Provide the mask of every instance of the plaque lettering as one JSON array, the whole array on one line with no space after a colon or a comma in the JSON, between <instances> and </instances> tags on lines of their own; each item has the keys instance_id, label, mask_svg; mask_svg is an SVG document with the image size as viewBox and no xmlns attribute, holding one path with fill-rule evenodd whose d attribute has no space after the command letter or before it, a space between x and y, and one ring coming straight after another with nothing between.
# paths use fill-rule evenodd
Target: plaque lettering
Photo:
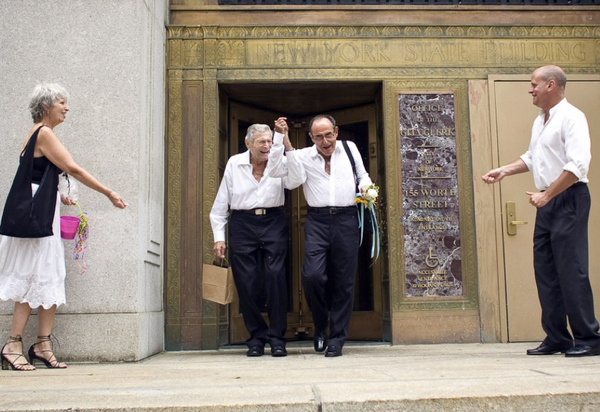
<instances>
[{"instance_id":1,"label":"plaque lettering","mask_svg":"<svg viewBox=\"0 0 600 412\"><path fill-rule=\"evenodd\" d=\"M404 236L405 274L406 297L456 297L464 294L462 277L459 216L457 159L456 154L456 134L454 112L454 97L452 93L441 93L437 94L399 94L400 128L399 133L401 156Z\"/></svg>"}]
</instances>

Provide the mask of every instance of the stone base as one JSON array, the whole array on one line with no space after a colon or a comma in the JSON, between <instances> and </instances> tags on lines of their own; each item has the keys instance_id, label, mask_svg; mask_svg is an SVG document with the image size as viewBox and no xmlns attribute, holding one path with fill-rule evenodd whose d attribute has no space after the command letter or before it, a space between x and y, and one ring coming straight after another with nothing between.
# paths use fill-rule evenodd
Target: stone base
<instances>
[{"instance_id":1,"label":"stone base","mask_svg":"<svg viewBox=\"0 0 600 412\"><path fill-rule=\"evenodd\" d=\"M392 327L393 325L393 344L464 343L473 343L480 342L480 336L479 332L480 326L479 316L477 310L470 310L466 311L429 311L395 312L393 316Z\"/></svg>"},{"instance_id":2,"label":"stone base","mask_svg":"<svg viewBox=\"0 0 600 412\"><path fill-rule=\"evenodd\" d=\"M52 334L57 337L59 344L54 341L54 349L58 359L67 362L104 362L137 361L163 351L164 343L164 312L146 312L144 313L86 314L57 314ZM34 313L30 318L23 339L24 352L36 341L37 329L37 317ZM0 327L5 331L9 332L12 315L1 315L0 320Z\"/></svg>"}]
</instances>

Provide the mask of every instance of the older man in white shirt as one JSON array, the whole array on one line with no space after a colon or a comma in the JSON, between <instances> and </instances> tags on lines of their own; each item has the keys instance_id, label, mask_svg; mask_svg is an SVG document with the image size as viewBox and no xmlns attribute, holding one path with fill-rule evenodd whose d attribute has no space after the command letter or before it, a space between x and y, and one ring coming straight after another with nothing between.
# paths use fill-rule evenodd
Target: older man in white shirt
<instances>
[{"instance_id":1,"label":"older man in white shirt","mask_svg":"<svg viewBox=\"0 0 600 412\"><path fill-rule=\"evenodd\" d=\"M534 238L534 265L536 282L542 310L542 326L547 336L538 347L527 350L527 355L549 355L561 352L570 357L600 355L600 343L599 324L595 317L592 291L589 280L588 259L588 221L591 203L587 176L591 155L589 130L585 115L567 101L564 95L566 76L558 66L545 66L533 71L529 93L533 96L533 104L542 109L533 124L529 150L516 161L490 171L482 177L485 183L495 183L508 176L532 170L535 185L539 192L526 192L530 202L537 210ZM572 336L567 327L571 328Z\"/></svg>"},{"instance_id":2,"label":"older man in white shirt","mask_svg":"<svg viewBox=\"0 0 600 412\"><path fill-rule=\"evenodd\" d=\"M225 238L225 227L229 218L229 256L244 322L250 336L246 343L248 347L247 356L260 356L264 354L264 345L270 343L272 356L279 357L286 356L285 332L287 327L288 296L285 265L288 246L288 218L284 208L284 188L292 188L287 177L279 178L269 177L269 155L272 145L272 132L268 125L255 124L249 127L245 140L248 151L232 156L229 160L210 214L210 219L215 243L213 249L217 258L224 258L226 249ZM269 325L263 319L260 298L262 294L260 276L261 271L264 275L264 286L266 290ZM286 120L279 119L280 124Z\"/></svg>"},{"instance_id":3,"label":"older man in white shirt","mask_svg":"<svg viewBox=\"0 0 600 412\"><path fill-rule=\"evenodd\" d=\"M305 258L302 270L302 282L306 299L311 310L315 326L314 347L317 352L325 351L325 357L342 356L342 348L346 340L354 301L354 292L360 237L357 209L355 202L357 181L362 192L372 183L356 145L352 142L347 142L356 166L356 181L350 160L341 143L337 144L338 128L333 117L326 115L320 115L313 118L309 125L309 134L314 145L296 151L287 137L276 132L270 158L272 176L288 176L291 183L302 184L305 198L309 207L305 227ZM327 339L326 330L329 323L329 335ZM276 124L275 131L282 131ZM286 149L285 160L282 154Z\"/></svg>"}]
</instances>

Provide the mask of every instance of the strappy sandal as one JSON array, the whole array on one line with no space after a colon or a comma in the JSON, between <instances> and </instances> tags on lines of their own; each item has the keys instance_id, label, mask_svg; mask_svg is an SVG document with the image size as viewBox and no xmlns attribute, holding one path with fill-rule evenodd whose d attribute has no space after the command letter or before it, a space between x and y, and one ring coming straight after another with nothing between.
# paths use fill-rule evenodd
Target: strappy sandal
<instances>
[{"instance_id":1,"label":"strappy sandal","mask_svg":"<svg viewBox=\"0 0 600 412\"><path fill-rule=\"evenodd\" d=\"M49 342L52 344L51 338L54 337L54 339L58 341L53 335L49 335L47 336L37 336L38 341L30 347L28 353L31 364L34 365L34 361L37 359L43 362L47 368L67 368L67 365L58 361L57 360L53 352L52 348L48 350L43 350L36 352L34 349L35 346L40 344L44 342ZM38 354L49 353L52 355L47 358L38 355Z\"/></svg>"},{"instance_id":2,"label":"strappy sandal","mask_svg":"<svg viewBox=\"0 0 600 412\"><path fill-rule=\"evenodd\" d=\"M1 350L2 370L8 370L10 365L12 370L23 371L28 371L35 370L35 367L29 368L32 365L28 362L23 353L13 353L9 352L5 353L4 350L8 344L20 342L22 346L22 337L20 336L15 337L9 336L8 342L3 346ZM25 359L25 363L14 363L21 357ZM7 357L16 356L12 361Z\"/></svg>"}]
</instances>

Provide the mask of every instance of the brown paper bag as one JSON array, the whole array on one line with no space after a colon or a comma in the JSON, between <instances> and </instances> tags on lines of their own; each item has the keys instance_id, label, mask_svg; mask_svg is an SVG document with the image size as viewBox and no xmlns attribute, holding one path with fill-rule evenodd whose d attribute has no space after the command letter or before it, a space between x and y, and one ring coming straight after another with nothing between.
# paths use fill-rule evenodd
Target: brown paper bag
<instances>
[{"instance_id":1,"label":"brown paper bag","mask_svg":"<svg viewBox=\"0 0 600 412\"><path fill-rule=\"evenodd\" d=\"M203 264L202 293L203 300L204 299L224 305L230 303L235 299L236 291L232 272L230 267L215 265L217 264Z\"/></svg>"}]
</instances>

